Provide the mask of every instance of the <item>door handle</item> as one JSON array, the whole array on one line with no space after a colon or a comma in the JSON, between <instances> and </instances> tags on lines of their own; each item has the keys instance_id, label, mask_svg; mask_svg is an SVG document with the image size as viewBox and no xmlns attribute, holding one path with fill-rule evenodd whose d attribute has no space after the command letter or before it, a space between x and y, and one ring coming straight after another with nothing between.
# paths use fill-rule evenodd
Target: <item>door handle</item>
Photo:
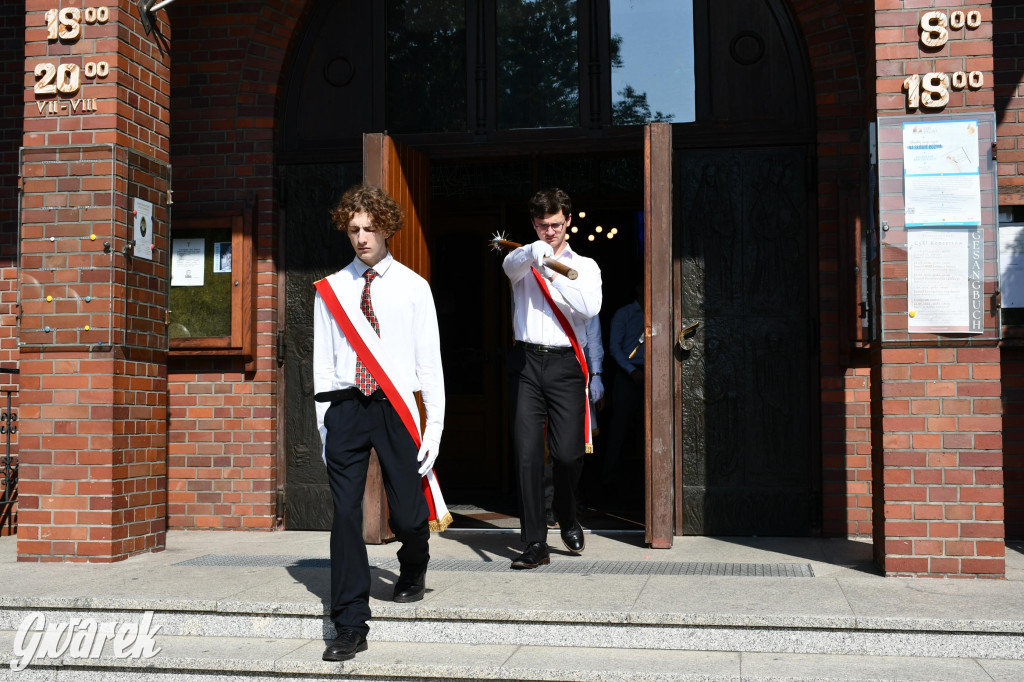
<instances>
[{"instance_id":1,"label":"door handle","mask_svg":"<svg viewBox=\"0 0 1024 682\"><path fill-rule=\"evenodd\" d=\"M700 323L700 321L696 321L681 329L677 337L676 344L681 351L691 351L696 343L695 334L696 330Z\"/></svg>"}]
</instances>

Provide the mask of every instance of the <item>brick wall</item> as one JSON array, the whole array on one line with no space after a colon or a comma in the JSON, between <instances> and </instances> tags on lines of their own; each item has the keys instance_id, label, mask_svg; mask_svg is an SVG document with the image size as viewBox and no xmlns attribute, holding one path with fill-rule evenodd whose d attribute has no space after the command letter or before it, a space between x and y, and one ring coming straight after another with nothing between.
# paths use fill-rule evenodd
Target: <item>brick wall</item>
<instances>
[{"instance_id":1,"label":"brick wall","mask_svg":"<svg viewBox=\"0 0 1024 682\"><path fill-rule=\"evenodd\" d=\"M166 332L164 326L168 253L166 196L168 185L168 67L165 50L170 28L161 25L163 38L145 35L132 0L109 4L109 21L82 22L79 39L48 39L45 13L53 3L31 0L26 3L24 106L25 117L20 288L23 315L18 332L21 345L20 478L18 553L22 561L112 561L163 547L165 531ZM34 70L39 63L78 65L84 75L80 90L65 94L36 94ZM131 201L137 198L153 202L153 260L135 257L129 247ZM109 76L86 77L87 64L109 63ZM84 101L95 100L95 110Z\"/></svg>"},{"instance_id":2,"label":"brick wall","mask_svg":"<svg viewBox=\"0 0 1024 682\"><path fill-rule=\"evenodd\" d=\"M893 282L889 290L883 282L883 311L889 313L882 325L907 339L882 345L875 350L876 376L874 472L875 554L881 569L889 575L1001 577L1005 572L1002 477L1002 407L1000 399L1000 350L992 340L973 338L956 341L925 335L906 336L906 329L905 252L902 241L902 208L882 214L896 230L883 246L883 280ZM907 110L903 82L908 75L932 72L980 71L988 76L982 89L951 90L944 113L983 112L993 109L992 13L988 3L942 2L942 12L981 10L982 22L980 28L950 30L948 43L937 48L920 45L920 16L932 6L910 1L890 0L876 3L874 52L877 60L876 107L881 116L914 113L927 121L929 109ZM985 329L992 333L996 320L989 310L985 317ZM985 284L986 302L994 292L994 282Z\"/></svg>"},{"instance_id":3,"label":"brick wall","mask_svg":"<svg viewBox=\"0 0 1024 682\"><path fill-rule=\"evenodd\" d=\"M891 574L938 575L1000 575L1004 574L1002 456L999 348L923 348L882 350L882 436L883 528L886 572Z\"/></svg>"},{"instance_id":4,"label":"brick wall","mask_svg":"<svg viewBox=\"0 0 1024 682\"><path fill-rule=\"evenodd\" d=\"M993 38L995 104L998 122L998 161L1001 204L1024 204L1024 93L1020 87L1024 73L1024 2L1002 2L993 4L993 20L999 29ZM1004 417L1004 485L1007 539L1024 540L1024 343L1018 338L1004 343L1002 362ZM1004 331L1008 337L1021 337L1018 329L1010 328Z\"/></svg>"},{"instance_id":5,"label":"brick wall","mask_svg":"<svg viewBox=\"0 0 1024 682\"><path fill-rule=\"evenodd\" d=\"M176 33L172 57L172 150L176 215L234 209L248 201L256 204L257 352L255 371L247 372L240 360L232 358L171 358L169 369L170 409L168 464L168 517L171 528L272 528L276 526L277 449L277 362L278 294L276 217L273 154L281 74L290 42L296 39L308 4L305 0L258 2L240 0L214 3L179 3L167 9Z\"/></svg>"}]
</instances>

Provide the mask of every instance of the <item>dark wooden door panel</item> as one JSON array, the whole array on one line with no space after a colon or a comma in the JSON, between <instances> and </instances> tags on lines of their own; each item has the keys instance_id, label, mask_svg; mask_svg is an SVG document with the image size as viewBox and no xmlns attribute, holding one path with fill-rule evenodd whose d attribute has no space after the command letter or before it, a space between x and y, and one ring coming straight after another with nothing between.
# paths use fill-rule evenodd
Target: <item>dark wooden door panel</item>
<instances>
[{"instance_id":1,"label":"dark wooden door panel","mask_svg":"<svg viewBox=\"0 0 1024 682\"><path fill-rule=\"evenodd\" d=\"M333 228L329 212L347 188L362 179L362 163L295 166L283 168L284 189L283 194L286 285L285 367L287 374L285 385L285 473L286 528L297 530L329 530L333 513L325 466L322 461L320 436L317 431L313 397L312 367L314 282L342 268L350 262L354 253L345 234Z\"/></svg>"},{"instance_id":2,"label":"dark wooden door panel","mask_svg":"<svg viewBox=\"0 0 1024 682\"><path fill-rule=\"evenodd\" d=\"M688 151L677 155L678 198L681 220L681 315L683 326L699 321L694 350L681 355L679 416L683 447L683 532L689 534L730 535L804 535L812 531L815 496L812 480L816 450L812 441L815 380L811 368L813 318L809 282L809 234L807 220L804 147L751 150Z\"/></svg>"}]
</instances>

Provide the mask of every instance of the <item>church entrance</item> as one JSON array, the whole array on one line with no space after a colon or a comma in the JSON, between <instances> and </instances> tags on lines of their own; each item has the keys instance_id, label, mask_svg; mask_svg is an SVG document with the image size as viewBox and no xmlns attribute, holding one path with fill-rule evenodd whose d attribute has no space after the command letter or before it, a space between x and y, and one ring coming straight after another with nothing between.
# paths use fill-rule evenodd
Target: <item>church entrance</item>
<instances>
[{"instance_id":1,"label":"church entrance","mask_svg":"<svg viewBox=\"0 0 1024 682\"><path fill-rule=\"evenodd\" d=\"M660 525L662 542L677 534L807 535L819 528L821 463L819 425L813 105L803 44L784 0L630 2L614 0L543 0L348 3L316 2L295 47L283 93L278 150L282 298L279 477L284 483L287 528L328 528L331 510L313 412L310 364L312 281L344 266L353 257L345 236L332 230L327 211L347 187L368 177L384 178L364 147L368 138L398 140L419 159L413 171L399 163L386 181L417 189L423 201L397 256L431 281L439 313L448 398L446 426L437 471L450 507L507 516L516 509L505 365L511 342L508 286L488 240L498 230L517 242L534 239L523 206L536 189L559 185L574 198L572 248L598 260L604 275L604 379L611 397L618 381L609 347L612 316L635 298L635 280L644 282L646 321L660 336L644 335L658 368L652 375L650 354L640 416L633 414L615 467L606 476L602 459L614 413L599 412L597 451L584 467L583 498L587 506L630 527ZM651 174L648 121L659 121L660 158L669 160ZM662 106L658 95L682 94Z\"/></svg>"},{"instance_id":2,"label":"church entrance","mask_svg":"<svg viewBox=\"0 0 1024 682\"><path fill-rule=\"evenodd\" d=\"M520 243L533 239L525 205L534 188L556 184L556 174L575 200L571 248L598 261L602 268L605 304L600 319L604 342L604 380L609 394L597 415L596 452L588 456L580 492L584 502L583 519L593 527L642 529L644 516L642 403L623 416L625 437L615 470L603 473L607 436L613 419L610 395L615 389L614 362L607 341L614 311L635 299L635 282L642 277L643 236L641 155L617 154L590 158L573 156L501 161L449 161L431 164L429 214L423 224L430 254L429 275L438 313L446 387L446 424L436 471L458 527L515 527L516 487L509 430L506 361L512 342L510 297L499 254L492 249L492 237L499 233ZM347 265L353 256L345 236L331 227L327 212L347 187L363 179L362 164L291 165L283 169L287 323L284 331L285 367L292 368L285 385L287 528L328 529L331 509L313 411L311 377L313 281Z\"/></svg>"}]
</instances>

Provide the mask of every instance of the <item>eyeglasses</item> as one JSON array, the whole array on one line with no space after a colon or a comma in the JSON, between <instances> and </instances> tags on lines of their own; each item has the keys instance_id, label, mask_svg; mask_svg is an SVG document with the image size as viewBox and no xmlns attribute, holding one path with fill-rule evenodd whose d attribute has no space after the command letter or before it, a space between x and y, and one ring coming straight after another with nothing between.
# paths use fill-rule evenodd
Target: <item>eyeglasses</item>
<instances>
[{"instance_id":1,"label":"eyeglasses","mask_svg":"<svg viewBox=\"0 0 1024 682\"><path fill-rule=\"evenodd\" d=\"M560 230L566 225L566 221L561 221L556 223L538 223L534 222L533 225L534 228L539 231L545 231L548 229L552 229L556 231Z\"/></svg>"}]
</instances>

